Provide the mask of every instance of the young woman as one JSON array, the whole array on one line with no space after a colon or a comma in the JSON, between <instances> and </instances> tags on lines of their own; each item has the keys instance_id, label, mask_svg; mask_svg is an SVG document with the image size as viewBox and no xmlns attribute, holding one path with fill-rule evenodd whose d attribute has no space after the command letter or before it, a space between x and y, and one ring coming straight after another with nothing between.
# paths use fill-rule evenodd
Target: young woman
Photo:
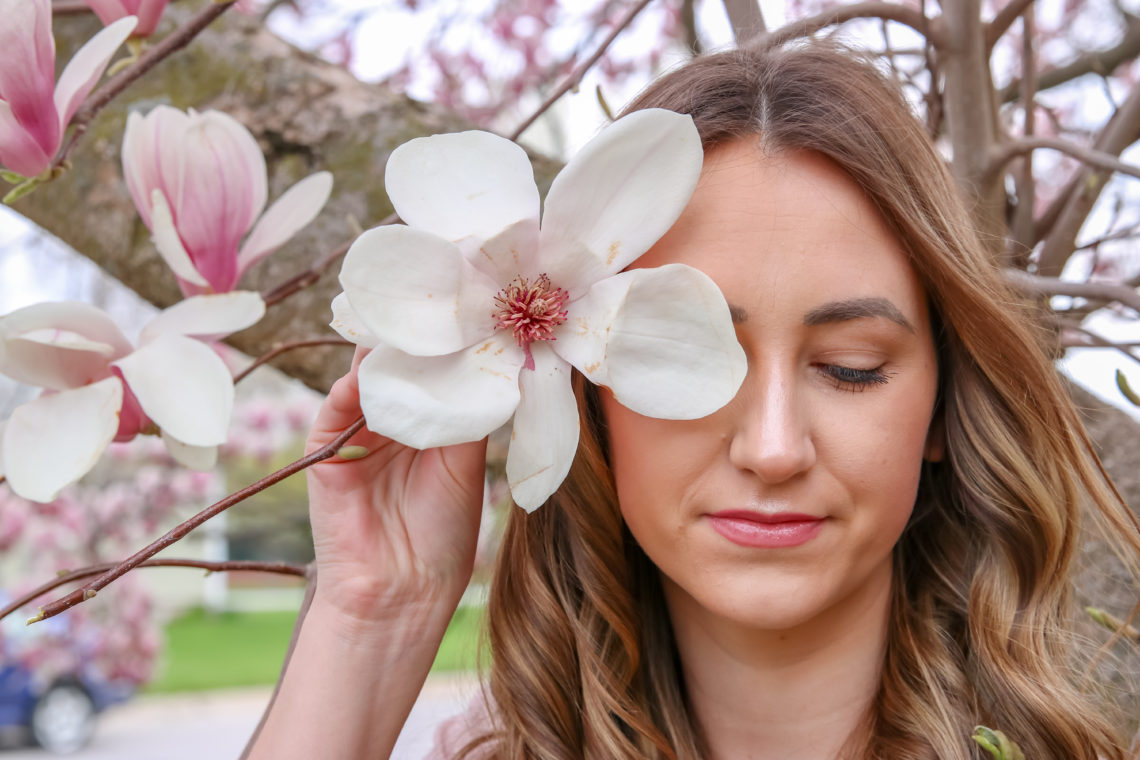
<instances>
[{"instance_id":1,"label":"young woman","mask_svg":"<svg viewBox=\"0 0 1140 760\"><path fill-rule=\"evenodd\" d=\"M641 417L577 378L583 433L571 475L546 506L532 514L511 512L487 610L492 654L486 700L445 732L436 756L514 758L899 758L956 760L980 756L970 737L978 723L1002 730L1033 759L1123 759L1125 744L1074 674L1070 573L1085 514L1133 558L1140 552L1136 526L1108 484L1025 311L983 254L943 163L899 94L870 65L825 45L807 44L764 52L731 52L701 58L654 83L630 108L662 108L692 115L706 150L701 179L681 218L633 267L685 263L706 272L726 295L749 371L733 402L701 420L671 421ZM366 432L353 441L375 452L360 461L329 461L309 471L319 584L280 693L251 757L387 757L470 575L481 503L484 445L476 443L418 452ZM353 371L334 387L309 440L318 447L360 415Z\"/></svg>"}]
</instances>

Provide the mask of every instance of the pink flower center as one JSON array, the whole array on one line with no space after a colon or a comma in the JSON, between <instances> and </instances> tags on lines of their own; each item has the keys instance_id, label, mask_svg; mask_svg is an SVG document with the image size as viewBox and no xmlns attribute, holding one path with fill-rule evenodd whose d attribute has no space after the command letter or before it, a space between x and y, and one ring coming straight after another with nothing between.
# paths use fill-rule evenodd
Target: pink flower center
<instances>
[{"instance_id":1,"label":"pink flower center","mask_svg":"<svg viewBox=\"0 0 1140 760\"><path fill-rule=\"evenodd\" d=\"M554 330L566 321L568 311L564 308L569 296L564 289L554 287L545 273L532 282L520 275L495 296L496 310L491 314L496 320L496 329L511 330L519 346L526 351L526 367L533 369L533 360L528 346L534 341L555 339Z\"/></svg>"}]
</instances>

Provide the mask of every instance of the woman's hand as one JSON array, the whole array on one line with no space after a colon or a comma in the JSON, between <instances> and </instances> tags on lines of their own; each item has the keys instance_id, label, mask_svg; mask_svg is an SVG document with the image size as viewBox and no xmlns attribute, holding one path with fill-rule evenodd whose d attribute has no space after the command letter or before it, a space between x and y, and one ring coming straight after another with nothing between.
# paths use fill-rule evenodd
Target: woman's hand
<instances>
[{"instance_id":1,"label":"woman's hand","mask_svg":"<svg viewBox=\"0 0 1140 760\"><path fill-rule=\"evenodd\" d=\"M360 459L330 458L308 469L310 510L318 572L316 599L366 630L372 624L396 618L412 608L449 607L453 612L472 572L483 498L486 440L423 451L412 449L363 428L345 445L365 447L368 453ZM367 352L358 348L350 372L333 386L316 419L305 446L307 454L325 445L361 416L357 375L360 361Z\"/></svg>"}]
</instances>

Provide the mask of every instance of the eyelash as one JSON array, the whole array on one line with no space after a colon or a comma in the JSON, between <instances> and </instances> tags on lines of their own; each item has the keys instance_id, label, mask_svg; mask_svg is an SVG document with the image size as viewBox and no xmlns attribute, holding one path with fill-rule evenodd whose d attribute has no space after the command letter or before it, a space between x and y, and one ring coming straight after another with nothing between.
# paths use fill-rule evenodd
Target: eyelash
<instances>
[{"instance_id":1,"label":"eyelash","mask_svg":"<svg viewBox=\"0 0 1140 760\"><path fill-rule=\"evenodd\" d=\"M852 392L859 392L864 391L875 385L883 385L889 381L890 374L882 372L882 366L867 370L858 369L836 365L823 364L819 366L821 372L834 382L836 389Z\"/></svg>"}]
</instances>

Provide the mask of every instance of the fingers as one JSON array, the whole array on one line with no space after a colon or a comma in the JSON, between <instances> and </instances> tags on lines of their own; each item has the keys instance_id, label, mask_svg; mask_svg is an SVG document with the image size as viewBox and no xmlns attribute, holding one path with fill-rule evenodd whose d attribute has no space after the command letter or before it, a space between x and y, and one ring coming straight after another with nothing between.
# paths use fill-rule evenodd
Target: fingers
<instances>
[{"instance_id":1,"label":"fingers","mask_svg":"<svg viewBox=\"0 0 1140 760\"><path fill-rule=\"evenodd\" d=\"M352 424L362 415L359 398L358 370L360 362L369 350L358 347L349 372L335 382L321 407L310 431L306 450L311 451L325 444ZM363 429L350 440L351 445L374 445L384 439L380 436Z\"/></svg>"}]
</instances>

